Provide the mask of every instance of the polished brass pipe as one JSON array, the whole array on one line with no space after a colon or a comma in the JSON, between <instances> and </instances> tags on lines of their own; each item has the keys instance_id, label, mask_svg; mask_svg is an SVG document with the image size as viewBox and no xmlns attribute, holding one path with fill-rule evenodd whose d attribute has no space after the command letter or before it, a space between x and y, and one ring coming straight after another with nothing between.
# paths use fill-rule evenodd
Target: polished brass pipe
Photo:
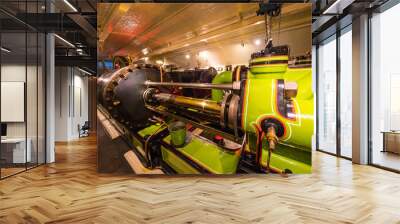
<instances>
[{"instance_id":1,"label":"polished brass pipe","mask_svg":"<svg viewBox=\"0 0 400 224\"><path fill-rule=\"evenodd\" d=\"M162 102L173 104L180 106L196 109L202 111L212 112L219 113L221 110L221 105L219 104L215 101L200 99L188 97L181 96L165 93L158 93L153 95L153 96L157 101Z\"/></svg>"},{"instance_id":2,"label":"polished brass pipe","mask_svg":"<svg viewBox=\"0 0 400 224\"><path fill-rule=\"evenodd\" d=\"M230 90L239 90L240 88L240 82L234 82L230 84L221 84L201 83L189 83L169 82L159 82L145 81L144 85L151 86L172 86L186 88L205 89L211 89Z\"/></svg>"}]
</instances>

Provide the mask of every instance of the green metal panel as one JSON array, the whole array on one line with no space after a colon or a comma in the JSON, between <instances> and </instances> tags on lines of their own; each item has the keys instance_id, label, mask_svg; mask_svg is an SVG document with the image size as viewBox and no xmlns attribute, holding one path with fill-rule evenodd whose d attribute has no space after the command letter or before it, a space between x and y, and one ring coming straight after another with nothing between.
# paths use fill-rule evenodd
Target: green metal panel
<instances>
[{"instance_id":1,"label":"green metal panel","mask_svg":"<svg viewBox=\"0 0 400 224\"><path fill-rule=\"evenodd\" d=\"M276 153L272 153L271 157L270 166L278 170L289 170L293 173L298 174L306 174L311 173L311 163L310 165L308 164L302 163L296 160L294 160L284 155L281 155ZM267 164L268 153L266 149L264 149L262 155L262 165L266 168ZM277 149L276 151L280 150L281 149Z\"/></svg>"},{"instance_id":2,"label":"green metal panel","mask_svg":"<svg viewBox=\"0 0 400 224\"><path fill-rule=\"evenodd\" d=\"M269 117L280 120L284 125L286 129L286 134L280 139L280 143L275 150L271 157L271 166L282 170L289 169L294 173L307 173L311 172L311 150L312 138L314 130L314 97L312 89L312 77L311 68L300 68L292 69L288 68L284 73L254 74L249 71L244 97L242 127L249 133L249 147L251 151L255 151L256 138L254 133L256 133L255 125L259 125L264 118ZM294 100L296 120L287 119L278 112L276 100L277 79L283 79L286 81L293 81L297 83L298 87L298 93ZM263 142L262 163L265 167L268 156L267 144Z\"/></svg>"},{"instance_id":3,"label":"green metal panel","mask_svg":"<svg viewBox=\"0 0 400 224\"><path fill-rule=\"evenodd\" d=\"M147 135L151 135L155 133L157 131L161 131L163 129L167 128L167 126L165 126L162 128L160 128L162 124L158 123L157 123L153 125L151 125L139 131L138 134L142 137L146 136Z\"/></svg>"},{"instance_id":4,"label":"green metal panel","mask_svg":"<svg viewBox=\"0 0 400 224\"><path fill-rule=\"evenodd\" d=\"M164 129L168 127L165 125L162 127L161 128L162 124L158 123L151 125L143 129L138 132L138 135L144 139L145 136L149 136L155 133L155 132L164 130ZM140 154L145 157L144 146L135 136L132 136L132 142L135 147Z\"/></svg>"},{"instance_id":5,"label":"green metal panel","mask_svg":"<svg viewBox=\"0 0 400 224\"><path fill-rule=\"evenodd\" d=\"M240 154L229 151L222 148L211 142L192 135L192 139L188 144L183 147L177 149L188 158L197 164L213 173L218 174L235 174L238 165ZM164 157L163 153L163 160L169 164L175 163L170 159L177 159L172 157ZM183 171L183 173L189 173L192 171L183 166L179 166L179 170ZM170 144L170 136L168 136L163 139L164 143Z\"/></svg>"},{"instance_id":6,"label":"green metal panel","mask_svg":"<svg viewBox=\"0 0 400 224\"><path fill-rule=\"evenodd\" d=\"M164 162L165 162L175 171L180 174L199 174L201 173L181 159L172 152L171 152L167 149L165 147L161 146L162 157Z\"/></svg>"},{"instance_id":7,"label":"green metal panel","mask_svg":"<svg viewBox=\"0 0 400 224\"><path fill-rule=\"evenodd\" d=\"M277 56L261 57L250 60L250 64L257 63L268 63L270 64L256 65L250 66L250 71L253 75L262 74L263 74L283 73L287 70L288 66L287 61L288 61L288 57L287 55L283 55L281 56ZM279 63L279 61L285 62L283 63Z\"/></svg>"},{"instance_id":8,"label":"green metal panel","mask_svg":"<svg viewBox=\"0 0 400 224\"><path fill-rule=\"evenodd\" d=\"M273 78L266 75L262 77L249 75L246 86L244 98L244 107L242 122L242 127L247 131L256 132L254 125L259 123L264 117L272 117L278 119L285 125L287 132L283 139L280 140L285 143L297 146L301 146L310 150L311 146L312 137L314 129L314 99L311 86L312 85L311 68L305 68L303 69L296 69L294 70L288 69L286 73L279 75L286 81L296 81L298 85L298 93L294 101L297 116L297 120L293 121L282 116L277 112L276 99L276 74Z\"/></svg>"},{"instance_id":9,"label":"green metal panel","mask_svg":"<svg viewBox=\"0 0 400 224\"><path fill-rule=\"evenodd\" d=\"M219 84L232 83L232 71L225 71L218 74L213 78L212 83L213 84ZM222 90L212 89L212 100L215 101L219 102L222 101L223 97L223 92Z\"/></svg>"}]
</instances>

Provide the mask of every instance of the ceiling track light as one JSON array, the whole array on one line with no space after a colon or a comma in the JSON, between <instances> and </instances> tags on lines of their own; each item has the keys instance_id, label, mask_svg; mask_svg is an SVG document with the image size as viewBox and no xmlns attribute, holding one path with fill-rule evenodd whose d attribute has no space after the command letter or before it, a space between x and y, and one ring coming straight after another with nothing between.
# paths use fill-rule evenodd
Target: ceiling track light
<instances>
[{"instance_id":1,"label":"ceiling track light","mask_svg":"<svg viewBox=\"0 0 400 224\"><path fill-rule=\"evenodd\" d=\"M3 51L7 53L10 53L12 51L6 48L2 47L0 48L2 52Z\"/></svg>"},{"instance_id":2,"label":"ceiling track light","mask_svg":"<svg viewBox=\"0 0 400 224\"><path fill-rule=\"evenodd\" d=\"M78 10L67 0L63 0L65 4L69 6L74 12L78 12Z\"/></svg>"},{"instance_id":3,"label":"ceiling track light","mask_svg":"<svg viewBox=\"0 0 400 224\"><path fill-rule=\"evenodd\" d=\"M53 35L58 38L58 39L62 41L66 44L73 48L76 48L76 46L70 42L60 36L56 34Z\"/></svg>"},{"instance_id":4,"label":"ceiling track light","mask_svg":"<svg viewBox=\"0 0 400 224\"><path fill-rule=\"evenodd\" d=\"M356 0L336 0L329 6L328 7L328 8L324 10L322 14L325 15L338 15L343 13L343 10L353 3Z\"/></svg>"},{"instance_id":5,"label":"ceiling track light","mask_svg":"<svg viewBox=\"0 0 400 224\"><path fill-rule=\"evenodd\" d=\"M85 70L78 67L78 71L79 70L84 73L90 76L94 75L93 74Z\"/></svg>"}]
</instances>

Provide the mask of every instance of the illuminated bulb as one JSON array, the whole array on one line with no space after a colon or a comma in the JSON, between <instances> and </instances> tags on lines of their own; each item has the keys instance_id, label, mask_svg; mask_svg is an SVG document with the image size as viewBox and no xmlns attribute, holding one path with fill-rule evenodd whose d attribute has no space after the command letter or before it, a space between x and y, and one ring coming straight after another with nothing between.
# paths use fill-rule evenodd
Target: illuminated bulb
<instances>
[{"instance_id":1,"label":"illuminated bulb","mask_svg":"<svg viewBox=\"0 0 400 224\"><path fill-rule=\"evenodd\" d=\"M163 63L163 61L161 60L157 60L156 63L160 65L164 64Z\"/></svg>"},{"instance_id":2,"label":"illuminated bulb","mask_svg":"<svg viewBox=\"0 0 400 224\"><path fill-rule=\"evenodd\" d=\"M201 104L203 109L203 111L206 105L206 103L205 102L201 102Z\"/></svg>"},{"instance_id":3,"label":"illuminated bulb","mask_svg":"<svg viewBox=\"0 0 400 224\"><path fill-rule=\"evenodd\" d=\"M148 48L144 48L143 50L142 48L142 53L145 55L147 55L149 52Z\"/></svg>"},{"instance_id":4,"label":"illuminated bulb","mask_svg":"<svg viewBox=\"0 0 400 224\"><path fill-rule=\"evenodd\" d=\"M259 46L261 44L261 40L259 39L257 39L254 41L255 45Z\"/></svg>"},{"instance_id":5,"label":"illuminated bulb","mask_svg":"<svg viewBox=\"0 0 400 224\"><path fill-rule=\"evenodd\" d=\"M185 55L186 59L190 59L190 56L191 55L187 54Z\"/></svg>"},{"instance_id":6,"label":"illuminated bulb","mask_svg":"<svg viewBox=\"0 0 400 224\"><path fill-rule=\"evenodd\" d=\"M149 58L148 57L144 57L144 60L147 61L148 61Z\"/></svg>"},{"instance_id":7,"label":"illuminated bulb","mask_svg":"<svg viewBox=\"0 0 400 224\"><path fill-rule=\"evenodd\" d=\"M201 51L200 53L199 51L199 56L205 59L207 58L208 54L208 52L206 51Z\"/></svg>"}]
</instances>

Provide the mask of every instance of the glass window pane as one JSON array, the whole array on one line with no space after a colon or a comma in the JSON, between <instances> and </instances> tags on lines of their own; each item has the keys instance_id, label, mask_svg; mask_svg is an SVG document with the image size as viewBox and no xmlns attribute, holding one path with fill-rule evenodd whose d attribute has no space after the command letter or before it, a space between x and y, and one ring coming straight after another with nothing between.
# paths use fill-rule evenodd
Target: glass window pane
<instances>
[{"instance_id":1,"label":"glass window pane","mask_svg":"<svg viewBox=\"0 0 400 224\"><path fill-rule=\"evenodd\" d=\"M336 41L335 36L319 46L318 51L318 105L319 109L318 114L318 149L332 153L336 153Z\"/></svg>"},{"instance_id":2,"label":"glass window pane","mask_svg":"<svg viewBox=\"0 0 400 224\"><path fill-rule=\"evenodd\" d=\"M38 37L36 32L28 32L27 35L28 60L27 63L27 81L26 79L27 91L26 99L27 107L27 141L31 152L30 155L30 159L27 165L28 168L33 167L37 165L38 156L37 152L38 148L37 134L38 130L38 121L37 117L38 113L37 108L38 100L38 86L37 88L38 80L38 69L37 65L38 61L38 52L37 45Z\"/></svg>"},{"instance_id":3,"label":"glass window pane","mask_svg":"<svg viewBox=\"0 0 400 224\"><path fill-rule=\"evenodd\" d=\"M374 15L372 19L372 46L371 53L372 65L371 90L372 94L371 98L372 144L372 163L393 169L400 170L400 108L398 96L400 95L400 69L398 59L398 52L400 52L400 46L398 41L400 38L400 33L392 27L397 27L400 20L400 3L392 8L380 14Z\"/></svg>"},{"instance_id":4,"label":"glass window pane","mask_svg":"<svg viewBox=\"0 0 400 224\"><path fill-rule=\"evenodd\" d=\"M340 110L341 144L340 151L341 149L341 155L350 158L352 157L352 33L350 28L350 30L342 34L340 38Z\"/></svg>"},{"instance_id":5,"label":"glass window pane","mask_svg":"<svg viewBox=\"0 0 400 224\"><path fill-rule=\"evenodd\" d=\"M2 128L1 151L1 169L2 177L8 176L25 170L26 162L30 162L30 144L26 142L25 100L26 82L26 32L3 32L1 35L1 47L8 50L1 50L1 117Z\"/></svg>"}]
</instances>

